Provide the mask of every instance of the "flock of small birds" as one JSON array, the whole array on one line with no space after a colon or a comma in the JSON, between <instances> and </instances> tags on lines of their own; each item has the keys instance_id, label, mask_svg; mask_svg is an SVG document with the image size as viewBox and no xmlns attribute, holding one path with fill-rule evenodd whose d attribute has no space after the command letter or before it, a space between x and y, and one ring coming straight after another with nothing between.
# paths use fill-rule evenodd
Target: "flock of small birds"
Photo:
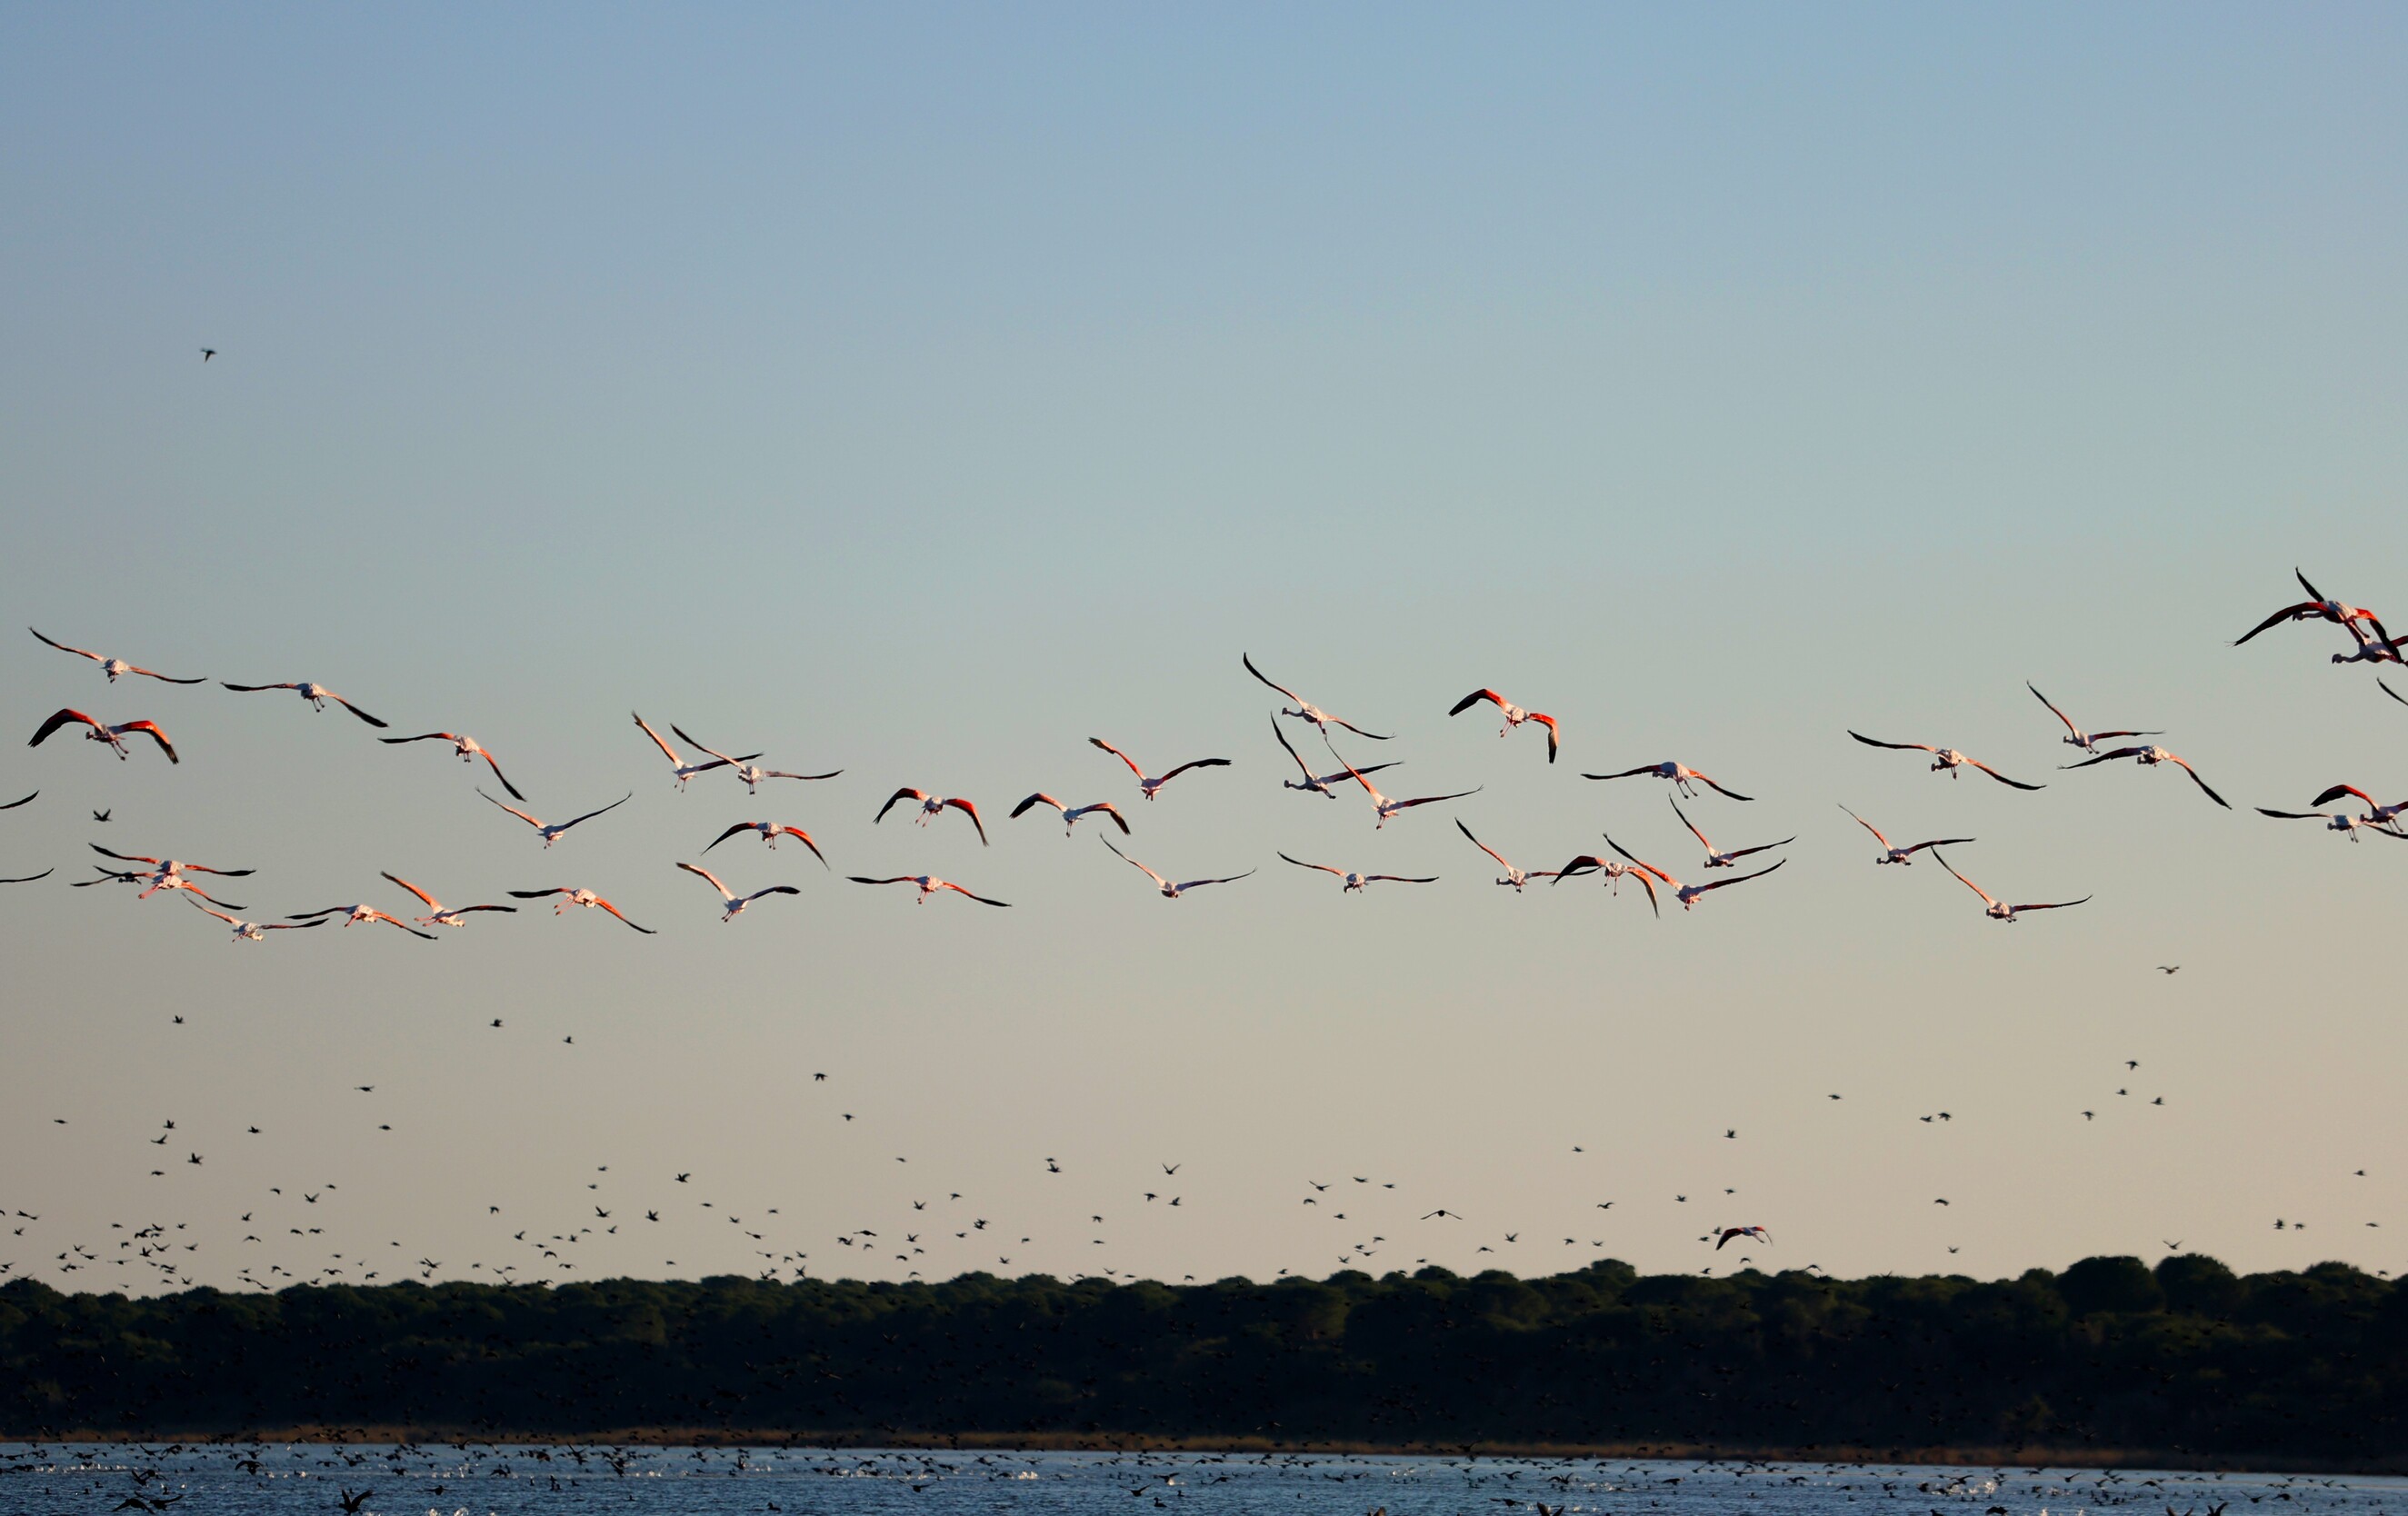
<instances>
[{"instance_id":1,"label":"flock of small birds","mask_svg":"<svg viewBox=\"0 0 2408 1516\"><path fill-rule=\"evenodd\" d=\"M1543 1516L1616 1509L1713 1509L1739 1499L1773 1513L1814 1513L1863 1500L1983 1515L2128 1508L2156 1516L2225 1516L2258 1506L2311 1513L2386 1506L2394 1493L2383 1485L2310 1475L2172 1474L2012 1465L1961 1468L1848 1459L1828 1462L1666 1455L1565 1459L1459 1452L1382 1459L1323 1452L845 1451L802 1446L679 1448L637 1444L387 1443L277 1444L254 1438L210 1444L30 1445L0 1453L0 1485L24 1499L118 1501L79 1509L164 1512L196 1495L212 1506L250 1494L263 1509L335 1508L351 1516L376 1516L380 1491L394 1509L423 1506L434 1516L475 1516L460 1500L479 1490L478 1507L541 1499L773 1512L876 1506L910 1495L981 1509L1125 1508L1130 1501L1253 1510L1295 1504L1382 1516L1398 1509L1483 1508Z\"/></svg>"},{"instance_id":2,"label":"flock of small birds","mask_svg":"<svg viewBox=\"0 0 2408 1516\"><path fill-rule=\"evenodd\" d=\"M379 873L394 894L382 903L324 904L258 918L244 914L248 908L221 897L231 880L251 879L254 869L118 850L93 841L93 877L66 880L75 889L114 884L132 886L138 900L165 893L183 895L189 906L224 924L236 943L264 942L271 933L314 929L330 923L380 925L426 940L484 916L516 913L521 906L497 902L447 905L425 886L387 870ZM1786 862L1750 863L1797 841L1796 836L1732 847L1718 846L1681 801L1747 804L1752 796L1685 763L1670 760L1583 774L1596 782L1651 778L1667 783L1673 815L1701 849L1697 882L1684 882L1667 867L1641 858L1609 835L1606 852L1577 852L1555 868L1526 870L1481 839L1459 815L1452 819L1456 832L1498 869L1493 884L1520 893L1535 883L1595 877L1617 894L1624 880L1635 885L1659 917L1667 895L1687 911L1725 886L1768 879ZM1466 799L1478 789L1398 798L1385 795L1370 776L1396 765L1394 760L1359 764L1340 751L1339 733L1363 757L1363 744L1395 742L1395 734L1371 731L1311 702L1263 672L1249 654L1241 654L1240 670L1283 698L1269 722L1286 790L1335 802L1351 796L1366 808L1375 832L1426 806ZM531 830L546 853L587 823L600 822L633 798L633 791L599 806L566 812L544 808L556 821L539 816L491 749L466 733L440 729L393 736L388 722L332 689L310 679L257 682L216 681L225 693L280 693L296 696L320 712L337 707L376 734L378 743L403 750L437 742L466 765L478 765L510 800L505 801L479 786L476 794L502 816ZM765 785L807 784L837 779L842 769L811 772L764 765L762 752L724 751L707 745L673 722L666 735L639 713L631 713L635 754L656 754L680 792L697 779L741 784L747 800L759 797ZM1042 809L1060 822L1067 836L1090 820L1128 840L1125 847L1108 835L1099 839L1116 861L1142 873L1154 892L1172 901L1209 886L1230 885L1252 877L1257 869L1180 879L1159 872L1137 854L1143 851L1127 808L1109 798L1072 804L1041 790L1020 800L1005 813L1013 822ZM916 1197L901 1241L865 1225L838 1235L835 1241L859 1257L893 1249L892 1258L915 1275L941 1233L975 1247L982 1240L1014 1246L963 1205L961 1192ZM788 820L731 821L702 843L694 861L677 860L674 865L711 891L721 923L731 922L770 896L801 894L801 887L781 881L738 893L698 859L749 834L767 851L790 841L833 873L825 850L810 830ZM2063 742L2082 755L2063 766L2078 770L2128 758L2143 767L2169 765L2181 770L2205 800L2231 808L2187 759L2141 739L2162 734L2143 729L2086 730L2039 690L2029 687ZM2325 597L2300 575L2308 598L2275 611L2238 639L2237 646L2288 622L2323 622L2347 635L2351 647L2331 656L2335 664L2398 664L2405 638L2390 637L2375 612ZM620 1221L660 1222L659 1204L646 1203L619 1209L595 1202L582 1224L517 1228L509 1239L525 1250L522 1262L470 1264L485 1277L507 1280L523 1266L567 1273L577 1266L571 1249L581 1240L618 1233ZM190 1286L189 1257L201 1244L173 1236L188 1227L153 1222L131 1228L115 1222L117 1248L99 1251L79 1240L49 1261L63 1275L97 1267L109 1250L118 1266L143 1263L157 1271L160 1287ZM1876 843L1875 865L1910 865L1924 852L1981 900L1986 918L2013 923L2028 913L2086 905L2092 896L2020 903L1986 892L1942 851L1974 848L1973 837L1953 837L1895 842L1871 822L1843 805L1843 809ZM2408 800L2385 804L2358 786L2342 782L2319 793L2304 810L2258 808L2269 818L2315 820L2354 842L2366 834L2408 840ZM63 707L38 722L29 743L37 749L62 733L77 733L124 761L146 750L172 764L180 760L168 729L155 714L108 722L74 707ZM992 842L980 805L972 799L906 784L887 793L871 816L872 825L895 819L955 828L983 850ZM1315 1180L1301 1202L1346 1223L1356 1238L1336 1259L1341 1266L1357 1266L1383 1254L1391 1239L1375 1226L1411 1221L1444 1226L1467 1223L1465 1213L1446 1206L1395 1211L1391 1219L1365 1223L1365 1208L1357 1205L1351 1222L1342 1198L1326 1198L1331 1185ZM1486 707L1501 721L1501 738L1528 727L1544 733L1544 763L1555 764L1564 745L1564 725L1556 717L1519 706L1490 687L1465 694L1446 708L1452 718ZM1889 740L1849 729L1846 736L1871 748L1929 754L1929 770L1956 778L1968 771L2017 792L2037 793L2045 785L2014 777L1949 746ZM780 1208L753 1208L753 1225L710 1201L700 1201L701 1209L719 1210L752 1241L766 1276L806 1273L810 1254L791 1233L781 1241L763 1229ZM1180 777L1233 767L1236 760L1216 756L1190 760L1154 772L1111 740L1091 737L1089 743L1126 770L1140 801L1155 803ZM529 881L534 887L507 891L511 901L552 900L556 916L572 908L602 910L636 933L655 936L657 929L630 920L589 878L569 882ZM910 885L917 904L948 895L997 909L1009 907L982 878L979 891L930 872L896 875L846 875L851 882L866 886ZM184 687L209 683L203 676L170 674L29 631L44 645L96 665L112 690L137 679ZM1439 877L1368 871L1347 864L1280 853L1283 864L1335 878L1343 894L1361 893L1375 883L1436 884ZM336 1252L309 1278L373 1280L396 1273L394 1265ZM1770 1246L1774 1238L1761 1223L1713 1224L1698 1239L1717 1254L1731 1244L1746 1246ZM265 1265L257 1273L245 1265L241 1280L264 1290L305 1277L280 1265ZM1165 1183L1144 1192L1141 1205L1180 1208L1184 1198L1167 1181L1179 1173L1179 1165L1164 1164ZM1519 1231L1501 1232L1476 1250L1484 1255L1522 1241ZM290 1225L299 1218L285 1212L286 1233L303 1238L323 1236L323 1227ZM40 1218L20 1210L6 1218L21 1238ZM337 1187L328 1182L302 1192L303 1204L314 1207ZM419 1257L414 1271L430 1280L444 1266L440 1259ZM1604 1250L1605 1238L1564 1237L1561 1246ZM52 877L54 867L0 881L23 885ZM176 1123L171 1118L150 1143L171 1148ZM1326 763L1308 762L1297 744L1299 737L1326 755ZM254 1210L282 1204L283 1190L275 1186ZM0 809L25 808L39 799L38 789ZM192 1146L181 1163L196 1168L207 1159ZM1925 1124L1954 1120L1948 1111L1921 1114ZM117 807L92 811L94 823L109 822ZM2301 1222L2276 1218L2276 1230L2304 1230ZM2408 704L2386 681L2376 679L2383 695ZM0 1280L21 1267L18 1260L0 1260ZM995 1264L1010 1268L1013 1252L997 1251ZM2182 965L2161 963L2153 970L2171 977ZM2085 1123L2098 1119L2095 1106L2079 1112ZM1062 1166L1049 1156L1045 1170L1059 1175ZM598 1202L602 1179L586 1185ZM244 1236L246 1244L264 1241L255 1230ZM2129 1084L2115 1089L2116 1096L2131 1098ZM2163 1107L2165 1096L2157 1094L2146 1104ZM240 1222L254 1226L252 1211L244 1211ZM374 1094L374 1085L359 1085L358 1094ZM1599 1213L1615 1205L1608 1199L1598 1204ZM1373 1179L1361 1175L1354 1183L1369 1186ZM1113 1278L1114 1270L1087 1271ZM1091 1219L1099 1231L1105 1217Z\"/></svg>"}]
</instances>

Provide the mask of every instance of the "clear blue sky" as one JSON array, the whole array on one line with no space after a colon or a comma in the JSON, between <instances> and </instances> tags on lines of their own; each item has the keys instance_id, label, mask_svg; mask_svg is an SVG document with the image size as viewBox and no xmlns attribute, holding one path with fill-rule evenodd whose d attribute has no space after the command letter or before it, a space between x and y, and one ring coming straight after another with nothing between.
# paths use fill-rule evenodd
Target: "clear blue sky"
<instances>
[{"instance_id":1,"label":"clear blue sky","mask_svg":"<svg viewBox=\"0 0 2408 1516\"><path fill-rule=\"evenodd\" d=\"M2405 20L2396 8L924 8L18 7L0 13L0 594L18 622L177 673L326 682L407 730L475 733L548 818L637 795L546 853L449 759L281 697L121 683L23 637L0 644L7 719L26 731L61 702L166 724L187 762L1 746L0 874L77 868L85 841L259 868L228 894L262 915L398 895L382 868L459 899L590 883L662 934L642 939L598 916L487 918L433 946L366 927L240 945L172 898L13 886L1 922L0 1205L45 1216L8 1257L61 1284L145 1284L136 1266L57 1275L52 1254L152 1220L189 1223L196 1275L529 1263L509 1233L664 1215L580 1242L580 1274L730 1271L805 1251L815 1273L1326 1271L1377 1235L1368 1266L1698 1267L1708 1223L1770 1225L1770 1265L1994 1273L2181 1241L2246 1266L2398 1263L2396 927L2408 851L2258 819L2340 780L2397 792L2408 720L2319 626L2225 645L2288 595L2293 564L2344 598L2400 608ZM1696 861L1656 784L1576 778L1670 756L1762 798L1691 811L1726 846L1799 835L1784 872L1661 922L1587 883L1515 898L1448 817L1534 867L1619 839L1678 871ZM1291 792L1239 653L1396 741L1393 794L1484 789L1392 822ZM810 827L841 874L934 870L1015 903L1010 913L845 885L795 848L720 847L731 884L802 886L728 927L673 862L756 814ZM723 777L677 794L626 712L841 779L750 801ZM2162 771L2047 772L2066 755L2026 679L2090 724L2157 726L2242 811ZM1132 808L1132 852L1173 875L1265 872L1168 906L1096 840L1002 812L1036 788ZM1841 801L1899 834L1977 836L1956 861L2001 895L2095 902L2004 928L1934 866L1877 870ZM1849 743L1843 728L1965 748L2050 789L2026 796ZM901 783L980 800L995 846L868 817ZM1563 719L1563 764L1446 707L1482 683ZM1090 735L1156 765L1229 755L1146 806ZM1273 852L1443 879L1344 898ZM1326 1220L1306 1180L1395 1180ZM836 1241L855 1227L927 1237L905 1261ZM779 1210L762 1243L718 1219Z\"/></svg>"}]
</instances>

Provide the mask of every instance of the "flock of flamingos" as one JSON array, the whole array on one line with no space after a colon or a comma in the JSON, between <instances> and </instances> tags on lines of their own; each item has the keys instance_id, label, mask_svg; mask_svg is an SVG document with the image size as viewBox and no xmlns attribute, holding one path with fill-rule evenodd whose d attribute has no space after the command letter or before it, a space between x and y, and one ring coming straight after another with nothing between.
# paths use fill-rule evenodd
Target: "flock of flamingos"
<instances>
[{"instance_id":1,"label":"flock of flamingos","mask_svg":"<svg viewBox=\"0 0 2408 1516\"><path fill-rule=\"evenodd\" d=\"M1481 841L1459 818L1455 828L1503 871L1494 882L1519 891L1533 881L1597 876L1616 891L1626 878L1640 886L1659 915L1665 892L1687 910L1714 890L1769 877L1786 860L1736 873L1742 863L1797 839L1719 849L1679 805L1703 789L1741 803L1753 798L1683 763L1668 761L1582 777L1598 781L1654 777L1672 786L1672 808L1703 851L1700 882L1687 882L1608 838L1610 855L1581 854L1550 870L1524 870ZM280 922L245 920L194 878L236 879L253 872L91 846L120 867L94 865L99 877L71 881L78 888L114 882L137 885L142 899L162 891L183 893L194 906L229 925L237 942L328 923L383 923L431 940L433 928L463 926L473 914L519 909L500 903L447 907L421 886L389 873L382 877L418 901L425 914L404 917L365 903L293 912ZM1333 799L1359 791L1378 829L1419 807L1463 798L1476 790L1394 799L1370 779L1392 763L1354 764L1338 751L1332 727L1368 742L1392 741L1315 705L1268 677L1241 653L1243 670L1286 700L1270 720L1273 736L1298 774L1283 786ZM2333 664L2401 664L2404 637L2391 637L2374 611L2327 597L2299 573L2307 599L2278 609L2237 639L2236 647L2287 622L2322 622L2349 636L2350 651L2331 653ZM2034 687L2030 692L2064 728L2061 740L2086 755L2064 767L2078 769L2122 760L2180 769L2207 801L2231 808L2187 759L2144 739L2162 734L2143 729L2086 731ZM634 723L667 762L676 786L722 769L755 795L767 781L830 779L842 770L811 774L760 766L761 753L722 753L670 724L669 733L695 755L691 759L638 714ZM2257 808L2269 818L2316 821L2355 841L2363 833L2407 840L2408 799L2386 805L2357 785L2329 786L2301 811ZM432 731L378 739L389 745L445 742L464 763L482 762L514 806L479 789L482 798L532 830L546 849L633 796L552 822L533 814L492 751L465 733ZM146 744L172 764L180 761L168 732L153 718L112 722L64 707L39 723L30 747L70 730L126 759ZM1973 840L1943 837L1900 845L1850 810L1881 849L1876 865L1907 865L1923 851L1982 900L1986 917L2012 923L2026 912L2077 907L2091 898L2013 904L1993 895L1953 865L1940 850ZM987 831L977 803L906 785L890 794L872 820L882 822L899 807L923 827L956 811L985 845ZM1870 747L1928 753L1931 771L1956 777L1968 768L2019 792L2040 790L1950 746L1885 740L1851 730L1848 736ZM1487 704L1503 722L1500 737L1527 725L1544 730L1548 764L1559 755L1558 720L1483 687L1454 703L1451 717ZM1014 820L1045 807L1070 831L1090 817L1131 836L1126 813L1110 800L1073 805L1039 791L1009 810ZM331 702L379 732L390 724L331 689L308 679L247 684L221 680L223 690L241 693L291 692L322 712ZM1097 737L1089 742L1125 765L1146 802L1189 771L1229 766L1229 758L1201 758L1153 774L1123 750ZM208 679L177 677L32 633L50 648L96 663L111 686L129 677L189 686ZM931 874L847 878L857 884L913 886L917 904L946 892L991 908L1010 904ZM768 896L801 893L781 883L738 894L701 863L676 863L715 893L724 922ZM785 822L743 820L727 826L702 851L751 832L771 849L790 837L828 865L810 831ZM591 888L558 886L509 892L511 898L603 909L638 932L652 934ZM1251 874L1173 880L1105 838L1102 842L1168 900ZM1437 878L1364 872L1279 853L1285 864L1335 876L1348 894L1379 882L1433 883ZM1317 737L1334 767L1321 774L1297 751L1283 721ZM2405 705L2408 700L2378 678L2382 692ZM27 884L55 870L1 880ZM29 805L38 791L0 809Z\"/></svg>"}]
</instances>

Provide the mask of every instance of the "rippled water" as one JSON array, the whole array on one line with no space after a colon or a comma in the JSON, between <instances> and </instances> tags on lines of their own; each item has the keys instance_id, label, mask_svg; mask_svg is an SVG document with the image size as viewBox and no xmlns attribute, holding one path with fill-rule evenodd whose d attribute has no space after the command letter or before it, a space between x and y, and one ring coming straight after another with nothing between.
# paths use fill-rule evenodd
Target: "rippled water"
<instances>
[{"instance_id":1,"label":"rippled water","mask_svg":"<svg viewBox=\"0 0 2408 1516\"><path fill-rule=\"evenodd\" d=\"M163 1509L183 1515L338 1511L346 1493L369 1492L358 1509L372 1516L482 1516L602 1510L651 1513L1110 1512L1177 1509L1203 1516L1308 1511L1425 1516L1537 1516L1540 1505L1581 1516L1618 1512L1835 1513L1857 1508L1952 1516L2074 1516L2100 1510L2266 1516L2408 1509L2408 1480L1965 1467L1297 1455L833 1452L539 1446L487 1447L0 1445L0 1512L86 1512Z\"/></svg>"}]
</instances>

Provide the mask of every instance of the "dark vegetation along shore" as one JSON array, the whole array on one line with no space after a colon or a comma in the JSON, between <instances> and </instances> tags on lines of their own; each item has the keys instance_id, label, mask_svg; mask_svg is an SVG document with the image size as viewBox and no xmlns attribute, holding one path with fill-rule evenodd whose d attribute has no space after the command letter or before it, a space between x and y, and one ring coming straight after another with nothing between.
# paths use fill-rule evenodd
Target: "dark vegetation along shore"
<instances>
[{"instance_id":1,"label":"dark vegetation along shore","mask_svg":"<svg viewBox=\"0 0 2408 1516\"><path fill-rule=\"evenodd\" d=\"M969 1275L938 1284L614 1280L551 1289L466 1284L292 1288L277 1294L67 1295L22 1279L0 1288L0 1430L18 1437L230 1435L272 1428L353 1426L489 1437L587 1437L647 1426L755 1439L1052 1442L1117 1437L1220 1445L1756 1449L1810 1455L1902 1450L2145 1450L2168 1459L2374 1466L2408 1462L2408 1292L2342 1264L2241 1278L2205 1256L2172 1256L2156 1266L2108 1257L1991 1283L1954 1276L1835 1280L1806 1273L1642 1277L1617 1261L1537 1280L1442 1271L1182 1286Z\"/></svg>"}]
</instances>

